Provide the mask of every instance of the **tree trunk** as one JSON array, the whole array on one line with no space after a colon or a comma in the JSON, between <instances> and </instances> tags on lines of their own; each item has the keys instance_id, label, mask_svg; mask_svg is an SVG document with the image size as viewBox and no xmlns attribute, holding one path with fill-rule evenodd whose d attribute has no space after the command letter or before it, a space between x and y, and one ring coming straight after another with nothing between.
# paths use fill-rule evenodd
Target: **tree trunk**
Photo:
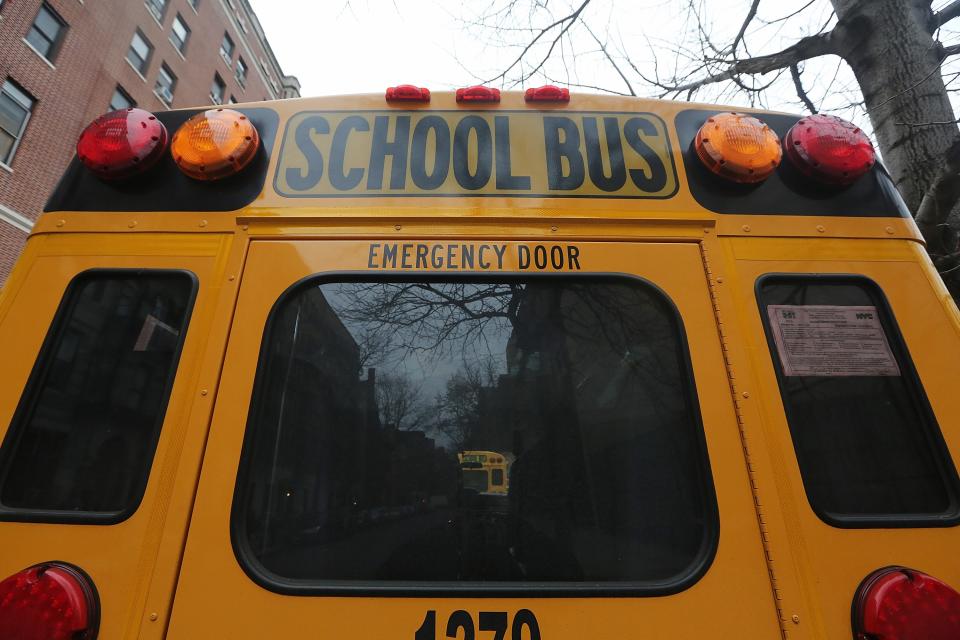
<instances>
[{"instance_id":1,"label":"tree trunk","mask_svg":"<svg viewBox=\"0 0 960 640\"><path fill-rule=\"evenodd\" d=\"M885 164L910 210L916 214L926 190L940 177L948 150L960 143L960 135L940 70L944 52L931 35L935 26L929 3L918 0L832 0L841 28L835 31L835 49L851 67L860 86ZM930 250L940 252L949 248L929 246Z\"/></svg>"}]
</instances>

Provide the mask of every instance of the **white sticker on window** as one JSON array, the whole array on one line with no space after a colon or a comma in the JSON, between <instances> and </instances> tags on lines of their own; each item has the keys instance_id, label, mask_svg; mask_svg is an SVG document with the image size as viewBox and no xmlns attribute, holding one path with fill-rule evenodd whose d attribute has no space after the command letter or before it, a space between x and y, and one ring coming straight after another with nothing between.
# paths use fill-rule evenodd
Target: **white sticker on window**
<instances>
[{"instance_id":1,"label":"white sticker on window","mask_svg":"<svg viewBox=\"0 0 960 640\"><path fill-rule=\"evenodd\" d=\"M786 376L900 376L900 371L883 330L876 306L795 305L768 305L767 310L777 349Z\"/></svg>"}]
</instances>

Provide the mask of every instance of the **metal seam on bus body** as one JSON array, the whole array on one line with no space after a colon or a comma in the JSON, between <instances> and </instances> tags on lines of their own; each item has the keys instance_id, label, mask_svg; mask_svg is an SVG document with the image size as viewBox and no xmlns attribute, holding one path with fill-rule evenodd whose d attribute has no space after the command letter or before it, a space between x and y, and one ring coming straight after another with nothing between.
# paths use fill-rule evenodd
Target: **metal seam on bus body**
<instances>
[{"instance_id":1,"label":"metal seam on bus body","mask_svg":"<svg viewBox=\"0 0 960 640\"><path fill-rule=\"evenodd\" d=\"M711 306L715 319L729 387L734 406L738 430L752 497L766 565L779 627L783 640L787 640L789 631L786 626L786 618L781 604L782 598L778 585L765 517L760 500L755 470L752 460L744 427L744 416L738 394L735 375L729 353L727 337L722 319L707 247L703 241L699 245L711 302Z\"/></svg>"}]
</instances>

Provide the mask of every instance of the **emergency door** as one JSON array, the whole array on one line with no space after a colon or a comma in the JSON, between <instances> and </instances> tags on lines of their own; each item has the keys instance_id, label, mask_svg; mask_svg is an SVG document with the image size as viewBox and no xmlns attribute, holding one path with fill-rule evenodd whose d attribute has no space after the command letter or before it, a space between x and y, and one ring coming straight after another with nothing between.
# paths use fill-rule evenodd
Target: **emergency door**
<instances>
[{"instance_id":1,"label":"emergency door","mask_svg":"<svg viewBox=\"0 0 960 640\"><path fill-rule=\"evenodd\" d=\"M169 638L338 637L416 640L615 638L781 637L699 244L403 240L253 241L249 249L169 630Z\"/></svg>"}]
</instances>

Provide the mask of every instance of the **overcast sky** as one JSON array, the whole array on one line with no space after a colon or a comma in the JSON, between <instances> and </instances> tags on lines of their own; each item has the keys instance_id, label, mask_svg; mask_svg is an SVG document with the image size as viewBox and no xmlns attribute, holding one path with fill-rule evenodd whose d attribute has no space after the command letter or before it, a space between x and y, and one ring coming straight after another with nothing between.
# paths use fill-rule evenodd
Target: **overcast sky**
<instances>
[{"instance_id":1,"label":"overcast sky","mask_svg":"<svg viewBox=\"0 0 960 640\"><path fill-rule=\"evenodd\" d=\"M495 76L516 57L518 50L505 45L527 43L529 34L519 31L499 35L470 25L482 12L502 6L507 0L250 0L284 71L300 78L303 96L381 92L390 85L411 83L437 90L449 90ZM684 10L688 0L592 0L582 16L611 50L632 83L637 96L652 97L655 91L641 83L628 65L632 63L645 74L653 75L656 62L661 73L670 73L679 44L697 44L696 24ZM815 0L794 17L788 17L807 3L767 0L762 2L746 36L750 56L775 52L832 22L830 0ZM803 63L803 82L817 108L850 119L869 129L852 74L839 58L830 56ZM573 51L559 47L556 61L545 68L549 78L628 92L623 80L601 54L596 43L578 23ZM731 42L749 8L750 0L699 0L705 25L716 45L725 46ZM787 72L777 79L757 107L800 113L804 111ZM749 106L749 99L728 87L700 92L697 101ZM549 0L548 7L559 17L569 6L579 6L582 0ZM958 81L960 64L955 60L944 67L945 78ZM520 13L507 26L527 27L527 13ZM537 26L548 24L552 17L541 12L532 17ZM940 34L945 44L957 44L960 34ZM616 50L626 51L631 61L617 55ZM935 0L935 10L949 0ZM512 88L501 80L493 86ZM765 83L773 79L769 75L757 81ZM546 83L542 77L533 86Z\"/></svg>"},{"instance_id":2,"label":"overcast sky","mask_svg":"<svg viewBox=\"0 0 960 640\"><path fill-rule=\"evenodd\" d=\"M456 63L455 52L464 44L456 42L460 26L451 11L459 12L458 3L448 3L450 10L432 0L354 0L348 4L345 0L251 0L274 51L285 72L296 75L302 84L302 96L381 92L388 86L407 83L439 89L448 89L469 84L469 75Z\"/></svg>"}]
</instances>

